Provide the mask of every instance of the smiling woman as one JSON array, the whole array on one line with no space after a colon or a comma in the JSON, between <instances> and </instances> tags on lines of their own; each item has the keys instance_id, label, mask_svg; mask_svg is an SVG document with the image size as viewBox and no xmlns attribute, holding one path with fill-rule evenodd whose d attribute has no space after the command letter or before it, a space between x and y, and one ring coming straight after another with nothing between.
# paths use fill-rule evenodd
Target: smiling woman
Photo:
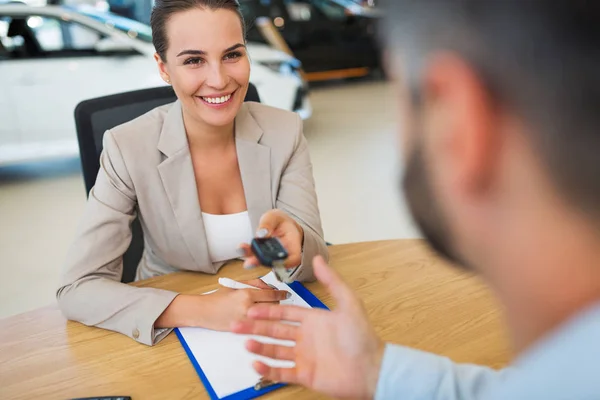
<instances>
[{"instance_id":1,"label":"smiling woman","mask_svg":"<svg viewBox=\"0 0 600 400\"><path fill-rule=\"evenodd\" d=\"M184 295L156 289L131 287L120 282L123 267L122 257L131 240L131 220L138 214L143 230L145 250L135 278L140 279L181 270L216 273L223 264L245 254L248 268L258 261L247 252L247 244L255 235L279 237L289 254L286 264L296 280L313 279L312 260L317 254L326 255L309 154L298 114L255 103L243 103L249 83L250 65L246 49L245 31L237 0L157 0L151 20L159 74L173 87L178 99L175 103L155 109L137 119L106 132L96 186L91 190L81 229L69 253L66 270L57 293L60 307L69 319L123 333L149 346L162 339L174 327L193 326L227 331L233 322L244 317L248 308L257 302L276 302L287 297L286 293L271 289L258 280L250 282L262 290L233 290L224 288L205 296Z\"/></svg>"},{"instance_id":2,"label":"smiling woman","mask_svg":"<svg viewBox=\"0 0 600 400\"><path fill-rule=\"evenodd\" d=\"M220 127L231 124L244 99L248 85L250 73L250 63L246 53L244 21L236 1L212 0L208 1L180 0L157 2L151 20L157 62L163 79L172 85L188 117L188 122L200 127Z\"/></svg>"}]
</instances>

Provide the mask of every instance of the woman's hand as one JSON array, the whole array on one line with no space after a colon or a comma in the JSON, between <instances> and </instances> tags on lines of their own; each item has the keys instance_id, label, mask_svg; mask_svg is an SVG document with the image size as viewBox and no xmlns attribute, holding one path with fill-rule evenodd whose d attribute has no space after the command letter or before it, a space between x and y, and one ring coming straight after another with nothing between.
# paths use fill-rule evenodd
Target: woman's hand
<instances>
[{"instance_id":1,"label":"woman's hand","mask_svg":"<svg viewBox=\"0 0 600 400\"><path fill-rule=\"evenodd\" d=\"M274 290L259 279L244 282L259 289L233 289L221 287L215 292L204 295L178 295L158 319L155 324L155 328L192 327L199 327L222 331L229 331L233 322L245 319L248 309L258 303L277 303L288 298L289 292L278 290Z\"/></svg>"},{"instance_id":2,"label":"woman's hand","mask_svg":"<svg viewBox=\"0 0 600 400\"><path fill-rule=\"evenodd\" d=\"M294 219L284 212L276 209L266 212L261 218L257 231L256 236L260 238L275 237L279 239L288 253L288 257L285 264L287 268L294 268L300 265L302 258L302 252L304 237L304 233L303 229ZM249 244L242 244L240 247L247 258L244 263L244 268L250 268L258 266L261 262L253 255Z\"/></svg>"}]
</instances>

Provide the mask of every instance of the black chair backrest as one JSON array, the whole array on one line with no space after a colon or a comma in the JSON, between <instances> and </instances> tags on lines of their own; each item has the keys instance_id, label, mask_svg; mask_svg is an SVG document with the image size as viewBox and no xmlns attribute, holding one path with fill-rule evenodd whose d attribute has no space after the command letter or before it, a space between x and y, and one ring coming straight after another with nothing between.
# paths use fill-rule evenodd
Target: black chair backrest
<instances>
[{"instance_id":1,"label":"black chair backrest","mask_svg":"<svg viewBox=\"0 0 600 400\"><path fill-rule=\"evenodd\" d=\"M85 186L88 195L95 183L100 166L99 160L102 149L102 142L103 136L106 131L126 122L130 121L159 106L174 102L176 98L175 93L170 86L158 87L111 95L83 101L75 108L75 121ZM136 270L142 255L144 246L142 230L137 217L132 225L132 242L123 259L124 264L122 282L132 282L135 278ZM261 102L255 86L250 83L245 101Z\"/></svg>"}]
</instances>

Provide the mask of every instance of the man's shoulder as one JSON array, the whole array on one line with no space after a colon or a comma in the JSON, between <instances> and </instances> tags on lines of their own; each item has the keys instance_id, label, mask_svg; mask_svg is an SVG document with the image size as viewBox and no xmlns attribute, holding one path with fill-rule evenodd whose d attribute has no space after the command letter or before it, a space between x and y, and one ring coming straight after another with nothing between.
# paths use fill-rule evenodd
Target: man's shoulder
<instances>
[{"instance_id":1,"label":"man's shoulder","mask_svg":"<svg viewBox=\"0 0 600 400\"><path fill-rule=\"evenodd\" d=\"M490 400L521 399L568 400L572 399L583 400L600 400L600 302L573 318L549 334L516 360L512 369L485 398Z\"/></svg>"}]
</instances>

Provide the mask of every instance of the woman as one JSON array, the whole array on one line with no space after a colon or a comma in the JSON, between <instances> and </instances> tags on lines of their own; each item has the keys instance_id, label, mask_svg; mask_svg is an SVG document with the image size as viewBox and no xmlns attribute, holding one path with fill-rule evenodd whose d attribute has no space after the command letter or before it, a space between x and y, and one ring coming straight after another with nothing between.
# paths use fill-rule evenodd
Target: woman
<instances>
[{"instance_id":1,"label":"woman","mask_svg":"<svg viewBox=\"0 0 600 400\"><path fill-rule=\"evenodd\" d=\"M187 295L151 288L136 288L121 283L122 257L131 240L130 224L137 214L144 230L145 250L135 278L142 279L180 270L199 271L214 274L227 261L248 253L248 246L237 247L251 240L254 231L259 236L274 235L280 238L290 253L286 267L295 268L295 280L313 279L311 260L317 254L326 255L309 156L300 118L296 114L255 103L243 103L249 82L250 66L245 46L244 22L236 0L160 0L155 3L151 21L158 68L163 79L172 85L178 98L172 105L163 106L105 133L101 165L95 186L91 192L80 229L67 259L67 267L57 294L60 307L67 318L123 333L148 346L157 343L174 327L193 326L225 330L255 302L274 302L284 299L287 293L270 289L257 280L251 283L265 290L232 290L223 288L212 294L201 296ZM246 268L257 263L256 257L248 257L245 263Z\"/></svg>"}]
</instances>

